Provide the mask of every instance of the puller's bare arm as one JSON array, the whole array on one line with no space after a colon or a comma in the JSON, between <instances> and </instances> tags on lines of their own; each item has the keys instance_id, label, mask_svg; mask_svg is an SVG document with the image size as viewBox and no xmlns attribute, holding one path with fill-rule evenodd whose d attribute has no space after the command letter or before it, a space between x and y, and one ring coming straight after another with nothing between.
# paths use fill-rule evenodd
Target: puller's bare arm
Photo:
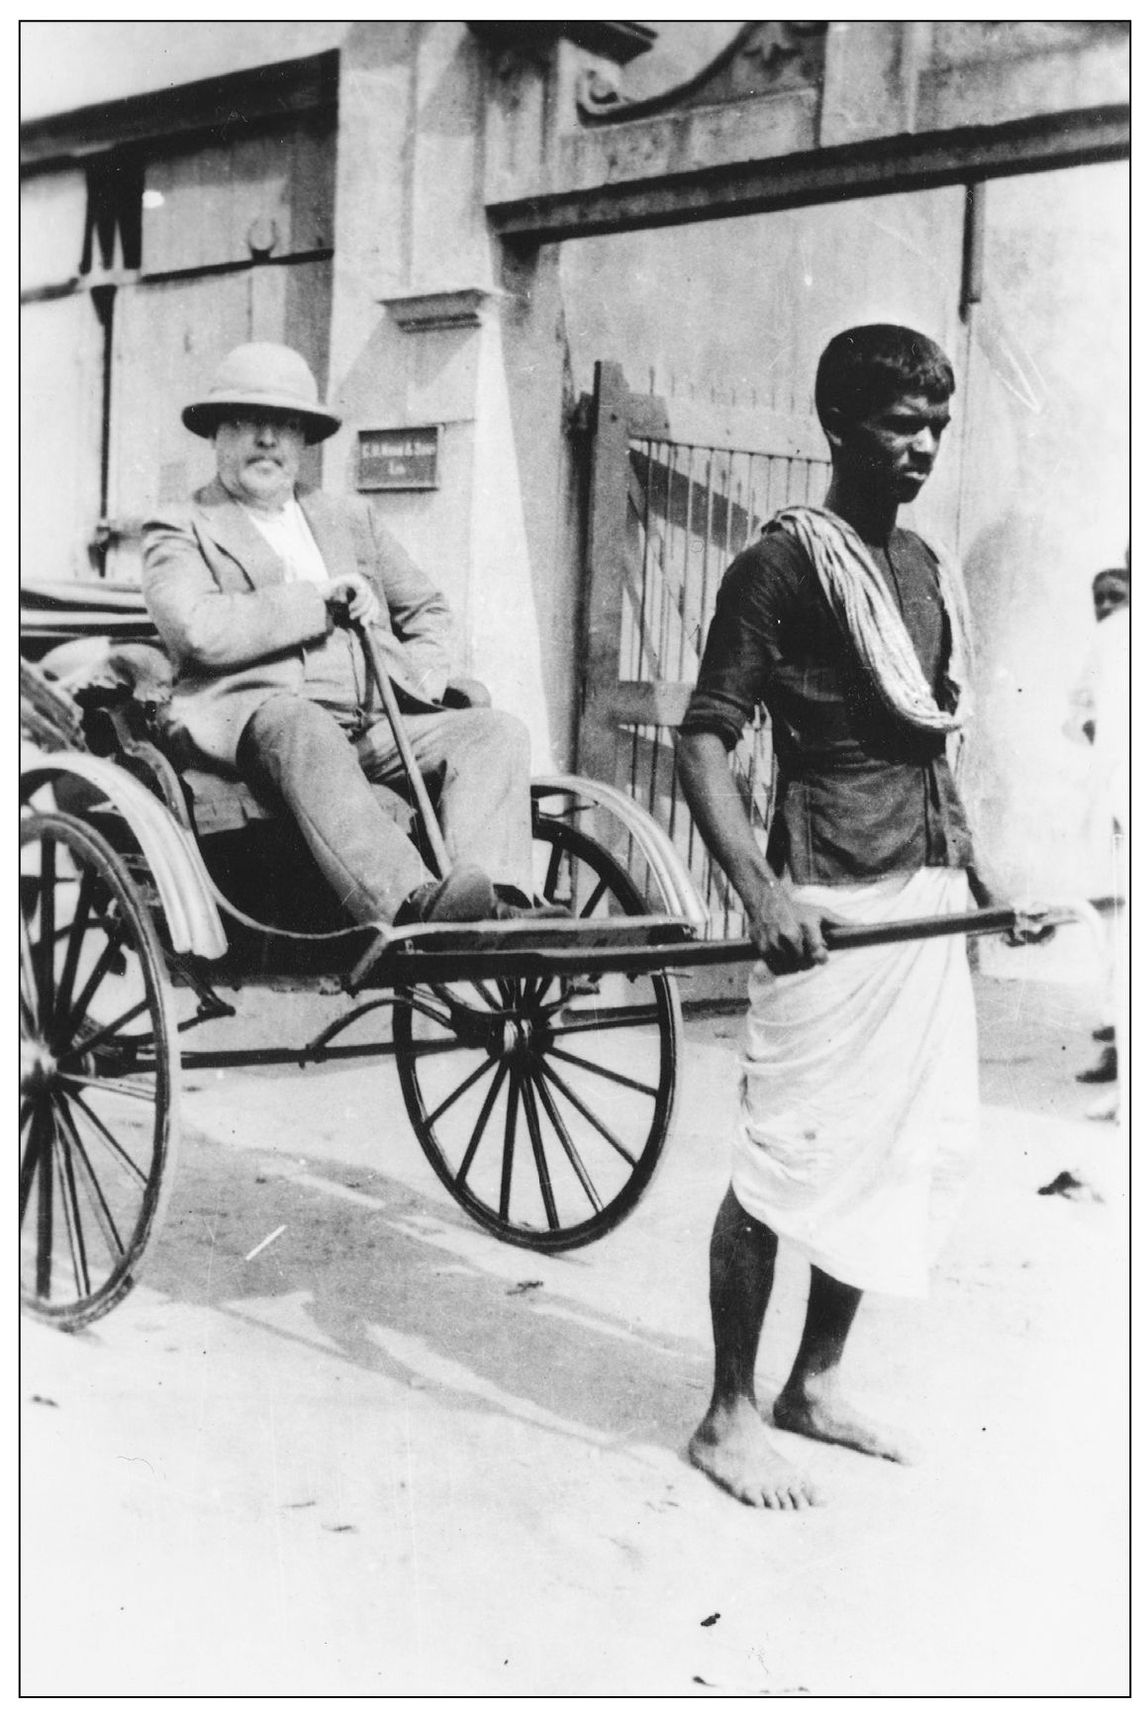
<instances>
[{"instance_id":1,"label":"puller's bare arm","mask_svg":"<svg viewBox=\"0 0 1146 1713\"><path fill-rule=\"evenodd\" d=\"M677 745L679 774L686 799L708 849L723 869L746 909L751 937L768 967L776 974L790 973L826 961L828 954L822 931L823 923L838 920L832 911L794 901L787 884L773 873L759 847L728 764L724 743L714 732L681 733Z\"/></svg>"}]
</instances>

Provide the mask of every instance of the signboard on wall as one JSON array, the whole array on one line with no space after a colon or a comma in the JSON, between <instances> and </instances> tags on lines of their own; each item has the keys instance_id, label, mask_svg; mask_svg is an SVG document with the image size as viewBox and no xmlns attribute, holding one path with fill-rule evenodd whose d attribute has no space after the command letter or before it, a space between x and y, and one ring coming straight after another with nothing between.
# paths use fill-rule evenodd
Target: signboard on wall
<instances>
[{"instance_id":1,"label":"signboard on wall","mask_svg":"<svg viewBox=\"0 0 1146 1713\"><path fill-rule=\"evenodd\" d=\"M433 489L439 486L439 426L361 430L358 436L357 490L362 491Z\"/></svg>"}]
</instances>

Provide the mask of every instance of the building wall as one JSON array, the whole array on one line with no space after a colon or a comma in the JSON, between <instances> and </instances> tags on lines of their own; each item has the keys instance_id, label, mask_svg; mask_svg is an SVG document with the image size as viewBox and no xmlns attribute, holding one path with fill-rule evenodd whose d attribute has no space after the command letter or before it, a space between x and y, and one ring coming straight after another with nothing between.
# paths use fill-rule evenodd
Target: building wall
<instances>
[{"instance_id":1,"label":"building wall","mask_svg":"<svg viewBox=\"0 0 1146 1713\"><path fill-rule=\"evenodd\" d=\"M632 386L663 394L673 426L766 452L785 423L805 445L824 449L812 405L814 367L827 338L847 325L887 319L919 327L939 340L952 357L957 377L953 427L932 482L901 521L954 544L964 560L977 630L976 711L967 750L967 786L983 849L1006 885L1036 894L1100 888L1088 753L1065 739L1066 702L1091 634L1090 578L1097 568L1122 562L1128 536L1128 168L1116 165L1002 180L987 185L983 302L959 316L964 192L952 188L688 227L574 242L562 247L562 274L574 385L588 390L596 358L620 361Z\"/></svg>"},{"instance_id":2,"label":"building wall","mask_svg":"<svg viewBox=\"0 0 1146 1713\"><path fill-rule=\"evenodd\" d=\"M622 362L630 383L659 391L695 439L709 427L747 446L779 432L820 445L809 407L812 370L825 337L847 323L888 318L922 325L947 345L958 369L957 423L918 520L962 548L983 640L969 788L1007 883L1047 888L1086 869L1086 760L1060 738L1066 691L1088 636L1090 572L1121 557L1126 537L1126 167L1088 168L988 185L984 300L960 318L963 192L956 187L509 253L491 239L484 209L491 183L549 183L566 158L622 176L657 166L651 140L673 144L665 121L562 153L560 127L574 127L579 55L569 44L510 63L484 49L461 22L377 22L332 26L340 51L328 319L313 335L347 426L324 450L323 482L337 492L354 488L359 429L440 425L440 486L432 492L389 493L370 500L448 593L459 615L462 661L530 724L538 765L569 761L576 715L581 493L569 421L599 357ZM974 124L1117 98L1126 56L1117 25L899 24L831 24L817 140L826 145L933 125ZM54 412L70 397L69 428L89 420L93 362L87 318L73 348L60 349L58 332L77 319L56 305L31 305L24 366L51 371ZM68 561L52 531L51 483L24 512L31 564ZM212 327L191 305L170 374L213 360ZM242 25L248 61L260 27L275 59L281 26ZM146 87L171 79L151 33ZM24 434L42 435L34 387L28 387ZM53 226L33 209L37 258ZM115 503L130 511L130 459ZM36 327L47 317L54 332L38 351ZM711 131L736 144L732 121ZM242 315L254 316L256 273Z\"/></svg>"}]
</instances>

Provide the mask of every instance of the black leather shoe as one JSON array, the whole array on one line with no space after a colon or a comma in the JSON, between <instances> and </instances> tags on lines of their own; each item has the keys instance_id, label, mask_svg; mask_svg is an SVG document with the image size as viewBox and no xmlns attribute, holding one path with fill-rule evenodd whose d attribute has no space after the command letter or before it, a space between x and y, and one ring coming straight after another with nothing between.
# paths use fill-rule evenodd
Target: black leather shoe
<instances>
[{"instance_id":1,"label":"black leather shoe","mask_svg":"<svg viewBox=\"0 0 1146 1713\"><path fill-rule=\"evenodd\" d=\"M455 867L445 879L426 882L409 895L399 908L394 918L394 927L442 923L465 923L494 919L499 902L492 880L479 867L464 864Z\"/></svg>"}]
</instances>

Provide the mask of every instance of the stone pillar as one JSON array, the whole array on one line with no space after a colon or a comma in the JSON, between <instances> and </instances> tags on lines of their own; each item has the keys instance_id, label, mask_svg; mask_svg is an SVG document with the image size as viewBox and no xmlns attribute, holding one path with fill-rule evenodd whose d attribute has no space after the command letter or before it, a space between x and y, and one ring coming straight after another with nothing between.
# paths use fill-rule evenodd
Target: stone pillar
<instances>
[{"instance_id":1,"label":"stone pillar","mask_svg":"<svg viewBox=\"0 0 1146 1713\"><path fill-rule=\"evenodd\" d=\"M929 24L916 22L874 21L851 22L835 21L829 25L825 56L819 146L828 147L915 130L919 71L926 54Z\"/></svg>"},{"instance_id":2,"label":"stone pillar","mask_svg":"<svg viewBox=\"0 0 1146 1713\"><path fill-rule=\"evenodd\" d=\"M484 53L463 23L376 23L354 24L342 48L330 389L347 422L327 453L324 482L331 491L355 490L358 435L364 429L433 427L439 430L438 487L419 491L387 491L371 497L381 517L446 593L457 616L459 667L485 680L497 704L518 714L530 726L537 769L553 765L550 704L543 672L537 589L546 597L546 572L526 524L527 506L508 372L540 399L561 395L562 352L526 371L507 359L502 323L506 302L483 211L487 92ZM531 292L513 304L512 329L531 344Z\"/></svg>"}]
</instances>

